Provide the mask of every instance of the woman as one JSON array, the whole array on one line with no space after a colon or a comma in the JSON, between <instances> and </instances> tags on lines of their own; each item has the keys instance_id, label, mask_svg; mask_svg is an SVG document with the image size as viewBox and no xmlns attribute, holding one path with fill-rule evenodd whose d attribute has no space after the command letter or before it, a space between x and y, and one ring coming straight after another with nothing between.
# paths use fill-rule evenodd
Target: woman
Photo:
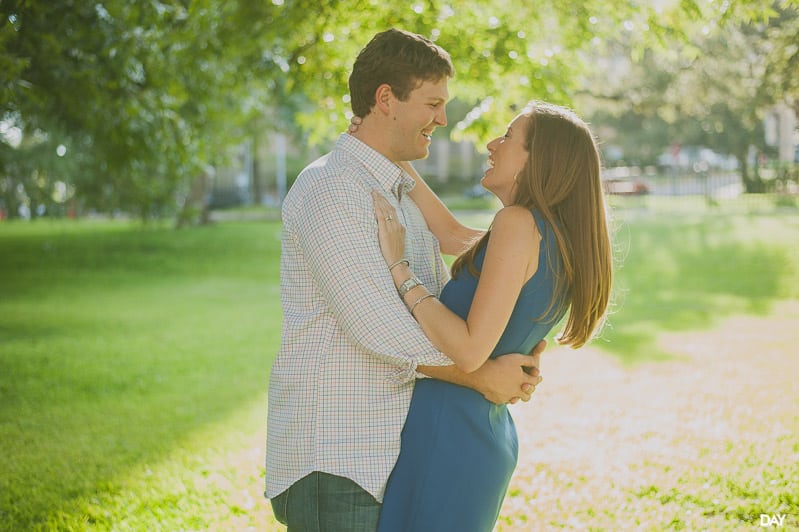
<instances>
[{"instance_id":1,"label":"woman","mask_svg":"<svg viewBox=\"0 0 799 532\"><path fill-rule=\"evenodd\" d=\"M417 281L404 258L404 230L390 204L378 194L374 194L381 249L401 297L430 340L462 370L470 373L499 353L528 352L569 311L559 342L577 348L589 341L605 317L611 285L611 252L600 180L599 155L590 130L575 114L561 107L534 102L512 121L505 135L488 143L489 165L481 184L503 202L488 231L463 252L464 238L475 232L454 222L454 218L420 178L412 194L444 250L462 251L452 266L452 278L438 299ZM472 390L432 379L418 380L402 436L401 454L388 482L380 518L379 531L491 531L495 525L517 458L518 446L514 423L506 405L494 405Z\"/></svg>"}]
</instances>

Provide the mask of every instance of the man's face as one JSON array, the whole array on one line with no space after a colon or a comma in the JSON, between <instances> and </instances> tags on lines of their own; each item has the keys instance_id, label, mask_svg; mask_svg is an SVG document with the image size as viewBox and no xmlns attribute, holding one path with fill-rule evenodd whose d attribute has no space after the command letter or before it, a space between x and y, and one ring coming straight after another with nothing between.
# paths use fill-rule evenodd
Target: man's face
<instances>
[{"instance_id":1,"label":"man's face","mask_svg":"<svg viewBox=\"0 0 799 532\"><path fill-rule=\"evenodd\" d=\"M391 159L395 161L409 161L426 158L429 154L429 147L434 129L439 126L446 126L447 122L445 106L449 98L448 87L448 78L445 77L438 81L426 81L414 89L405 101L395 100L394 112L392 113L393 125L390 135L390 141Z\"/></svg>"}]
</instances>

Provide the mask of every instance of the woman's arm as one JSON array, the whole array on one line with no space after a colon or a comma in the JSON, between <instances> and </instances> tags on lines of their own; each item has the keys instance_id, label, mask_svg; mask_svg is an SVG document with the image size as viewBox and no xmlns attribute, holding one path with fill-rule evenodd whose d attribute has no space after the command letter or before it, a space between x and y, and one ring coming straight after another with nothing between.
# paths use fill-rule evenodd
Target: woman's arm
<instances>
[{"instance_id":1,"label":"woman's arm","mask_svg":"<svg viewBox=\"0 0 799 532\"><path fill-rule=\"evenodd\" d=\"M415 181L416 185L409 195L420 209L428 226L439 242L442 253L455 256L460 255L476 239L482 236L484 231L468 227L460 223L446 206L421 177L409 162L399 162L399 166L409 174Z\"/></svg>"},{"instance_id":2,"label":"woman's arm","mask_svg":"<svg viewBox=\"0 0 799 532\"><path fill-rule=\"evenodd\" d=\"M460 255L475 240L482 236L485 231L468 227L460 223L421 177L409 161L397 163L404 170L416 181L416 187L408 194L420 209L428 226L439 242L440 248L442 253L455 256ZM353 116L348 131L351 134L357 131L362 121L361 117Z\"/></svg>"},{"instance_id":3,"label":"woman's arm","mask_svg":"<svg viewBox=\"0 0 799 532\"><path fill-rule=\"evenodd\" d=\"M537 385L541 383L542 379L540 375L540 355L547 343L542 339L530 355L516 354L506 354L495 359L490 359L474 372L466 373L459 370L456 365L442 366L417 366L417 371L436 379L467 387L477 391L483 395L485 399L496 404L513 404L520 400L528 402Z\"/></svg>"},{"instance_id":4,"label":"woman's arm","mask_svg":"<svg viewBox=\"0 0 799 532\"><path fill-rule=\"evenodd\" d=\"M480 367L494 349L506 327L524 283L534 274L537 267L540 235L531 213L523 207L507 207L498 212L494 220L478 285L467 319L462 319L433 297L423 285L414 286L413 274L407 264L401 262L404 250L404 229L396 220L394 209L378 194L374 201L379 230L380 246L387 263L392 266L391 271L394 282L409 309L433 344L453 361L460 370L469 373Z\"/></svg>"}]
</instances>

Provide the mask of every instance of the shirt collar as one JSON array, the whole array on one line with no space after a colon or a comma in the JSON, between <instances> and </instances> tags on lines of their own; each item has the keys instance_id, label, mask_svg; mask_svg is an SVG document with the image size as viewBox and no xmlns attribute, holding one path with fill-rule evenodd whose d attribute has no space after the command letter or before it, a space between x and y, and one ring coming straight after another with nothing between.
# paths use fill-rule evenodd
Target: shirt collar
<instances>
[{"instance_id":1,"label":"shirt collar","mask_svg":"<svg viewBox=\"0 0 799 532\"><path fill-rule=\"evenodd\" d=\"M358 139L347 133L343 133L339 138L335 147L352 155L361 162L376 179L386 191L391 192L395 198L399 199L415 187L415 180L398 166L383 155Z\"/></svg>"}]
</instances>

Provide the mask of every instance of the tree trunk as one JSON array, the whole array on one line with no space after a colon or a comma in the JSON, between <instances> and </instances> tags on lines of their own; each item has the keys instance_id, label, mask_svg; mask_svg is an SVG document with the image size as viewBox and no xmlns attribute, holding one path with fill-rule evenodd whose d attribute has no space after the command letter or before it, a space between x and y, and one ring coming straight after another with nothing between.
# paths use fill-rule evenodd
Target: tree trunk
<instances>
[{"instance_id":1,"label":"tree trunk","mask_svg":"<svg viewBox=\"0 0 799 532\"><path fill-rule=\"evenodd\" d=\"M180 229L187 226L196 224L205 225L210 222L210 210L208 202L208 192L210 177L208 172L203 171L192 181L189 192L178 215L176 222L176 228Z\"/></svg>"},{"instance_id":2,"label":"tree trunk","mask_svg":"<svg viewBox=\"0 0 799 532\"><path fill-rule=\"evenodd\" d=\"M4 209L5 217L9 219L16 218L18 217L19 202L17 201L16 194L17 183L15 182L9 177L6 182L7 186L3 189L3 193L0 197L0 209Z\"/></svg>"},{"instance_id":3,"label":"tree trunk","mask_svg":"<svg viewBox=\"0 0 799 532\"><path fill-rule=\"evenodd\" d=\"M260 136L254 133L251 135L252 139L252 158L251 193L253 204L260 206L262 203L264 192L264 188L260 173L262 165L260 158Z\"/></svg>"},{"instance_id":4,"label":"tree trunk","mask_svg":"<svg viewBox=\"0 0 799 532\"><path fill-rule=\"evenodd\" d=\"M748 163L747 150L741 150L736 153L736 158L738 161L741 173L742 184L743 184L745 193L763 193L765 190L765 186L763 181L756 172L750 175Z\"/></svg>"}]
</instances>

